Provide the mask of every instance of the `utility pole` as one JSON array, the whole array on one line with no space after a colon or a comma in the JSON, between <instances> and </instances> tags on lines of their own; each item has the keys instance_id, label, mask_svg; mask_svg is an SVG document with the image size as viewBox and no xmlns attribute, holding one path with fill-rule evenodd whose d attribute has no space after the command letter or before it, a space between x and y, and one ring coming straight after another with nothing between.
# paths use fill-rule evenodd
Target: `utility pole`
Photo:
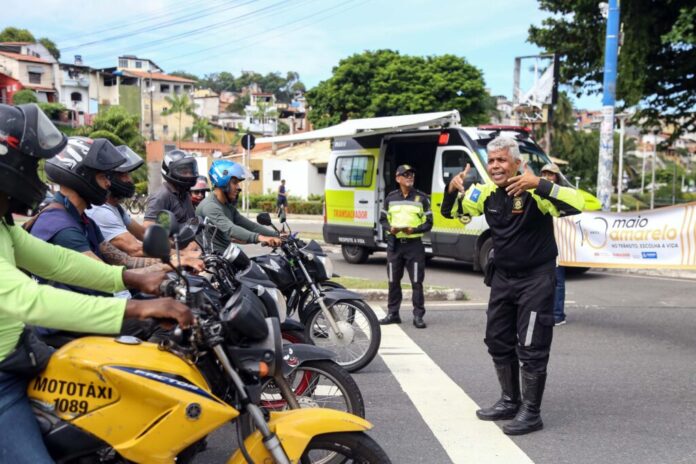
<instances>
[{"instance_id":1,"label":"utility pole","mask_svg":"<svg viewBox=\"0 0 696 464\"><path fill-rule=\"evenodd\" d=\"M619 118L620 126L619 156L618 176L617 183L618 198L617 207L617 212L622 212L622 201L623 179L623 166L624 144L625 124L626 118L629 116L625 113L622 113L616 116Z\"/></svg>"},{"instance_id":2,"label":"utility pole","mask_svg":"<svg viewBox=\"0 0 696 464\"><path fill-rule=\"evenodd\" d=\"M154 85L152 79L151 71L149 70L148 72L150 76L149 82L150 104L150 140L153 141L155 140L154 117L153 97L154 91Z\"/></svg>"},{"instance_id":3,"label":"utility pole","mask_svg":"<svg viewBox=\"0 0 696 464\"><path fill-rule=\"evenodd\" d=\"M620 13L618 0L609 0L605 45L605 60L603 86L603 120L601 125L597 185L597 196L601 203L603 211L609 211L611 207L612 181L614 114L616 90Z\"/></svg>"}]
</instances>

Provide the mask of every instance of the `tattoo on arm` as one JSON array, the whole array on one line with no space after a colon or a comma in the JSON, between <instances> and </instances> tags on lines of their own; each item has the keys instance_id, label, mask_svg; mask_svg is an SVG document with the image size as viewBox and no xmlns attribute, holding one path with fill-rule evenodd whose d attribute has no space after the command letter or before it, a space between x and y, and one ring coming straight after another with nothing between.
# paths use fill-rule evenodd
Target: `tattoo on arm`
<instances>
[{"instance_id":1,"label":"tattoo on arm","mask_svg":"<svg viewBox=\"0 0 696 464\"><path fill-rule=\"evenodd\" d=\"M159 265L159 260L154 258L132 257L121 251L109 242L104 241L100 245L100 251L106 263L114 265L120 265L124 266L128 269L132 269L143 268L155 265Z\"/></svg>"}]
</instances>

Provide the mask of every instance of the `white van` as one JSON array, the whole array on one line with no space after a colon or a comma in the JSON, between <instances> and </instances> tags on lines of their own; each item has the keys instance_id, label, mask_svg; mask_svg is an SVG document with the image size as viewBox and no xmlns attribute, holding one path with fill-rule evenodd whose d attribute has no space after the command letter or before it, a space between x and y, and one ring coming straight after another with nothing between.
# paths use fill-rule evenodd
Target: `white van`
<instances>
[{"instance_id":1,"label":"white van","mask_svg":"<svg viewBox=\"0 0 696 464\"><path fill-rule=\"evenodd\" d=\"M518 140L523 158L538 175L541 167L551 161L523 128L502 126L460 127L458 111L449 112L355 120L309 133L263 139L270 142L296 141L323 138L332 138L332 153L327 167L323 234L325 242L341 245L344 258L350 263L363 263L373 251L386 250L386 245L379 221L379 210L387 193L397 188L395 177L396 168L403 163L413 166L416 172L415 187L430 195L434 226L424 238L426 252L432 256L447 257L471 263L476 270L482 270L493 245L484 216L475 217L465 225L456 219L445 219L439 211L449 180L469 163L476 170L480 183L491 182L486 172L487 155L486 146L494 137L505 134ZM599 201L586 191L586 210L599 209ZM563 182L570 185L564 177Z\"/></svg>"}]
</instances>

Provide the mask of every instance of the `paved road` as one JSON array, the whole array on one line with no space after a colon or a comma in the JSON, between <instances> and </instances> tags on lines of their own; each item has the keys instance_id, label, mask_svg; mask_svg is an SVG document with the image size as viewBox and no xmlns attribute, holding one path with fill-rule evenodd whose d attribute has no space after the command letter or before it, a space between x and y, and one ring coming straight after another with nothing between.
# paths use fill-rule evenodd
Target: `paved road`
<instances>
[{"instance_id":1,"label":"paved road","mask_svg":"<svg viewBox=\"0 0 696 464\"><path fill-rule=\"evenodd\" d=\"M368 417L376 426L371 434L386 449L394 463L488 462L493 463L696 463L696 401L693 390L696 383L696 306L693 281L593 273L569 279L567 289L569 324L556 329L543 408L546 430L510 440L496 426L473 419L474 408L494 400L498 392L491 363L482 341L488 290L481 282L481 276L465 265L435 258L428 267L426 281L463 288L472 299L464 303L430 303L426 317L428 330L416 330L409 322L407 305L401 311L406 323L385 329L381 353L372 364L355 376L365 397ZM385 279L385 256L376 255L365 265L349 265L336 253L332 254L338 274L380 279ZM197 463L221 462L233 439L233 428L211 438L210 449L198 457Z\"/></svg>"}]
</instances>

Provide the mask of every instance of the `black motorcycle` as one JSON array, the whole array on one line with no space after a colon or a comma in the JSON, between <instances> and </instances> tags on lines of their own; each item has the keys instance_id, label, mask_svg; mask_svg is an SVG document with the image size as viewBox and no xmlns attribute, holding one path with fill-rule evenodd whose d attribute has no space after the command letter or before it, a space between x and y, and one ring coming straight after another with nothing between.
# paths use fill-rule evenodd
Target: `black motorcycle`
<instances>
[{"instance_id":1,"label":"black motorcycle","mask_svg":"<svg viewBox=\"0 0 696 464\"><path fill-rule=\"evenodd\" d=\"M282 246L269 254L252 258L258 263L287 299L287 313L291 315L297 313L305 328L305 335L318 346L329 349L337 354L335 361L350 372L357 371L369 364L377 353L381 339L381 331L379 322L371 307L365 303L360 294L346 289L330 281L333 274L333 264L319 244L314 241L304 242L289 230L288 234L283 233L274 226L268 213L259 213L256 221L265 226L272 227L281 234ZM281 215L281 221L286 228L286 223Z\"/></svg>"}]
</instances>

